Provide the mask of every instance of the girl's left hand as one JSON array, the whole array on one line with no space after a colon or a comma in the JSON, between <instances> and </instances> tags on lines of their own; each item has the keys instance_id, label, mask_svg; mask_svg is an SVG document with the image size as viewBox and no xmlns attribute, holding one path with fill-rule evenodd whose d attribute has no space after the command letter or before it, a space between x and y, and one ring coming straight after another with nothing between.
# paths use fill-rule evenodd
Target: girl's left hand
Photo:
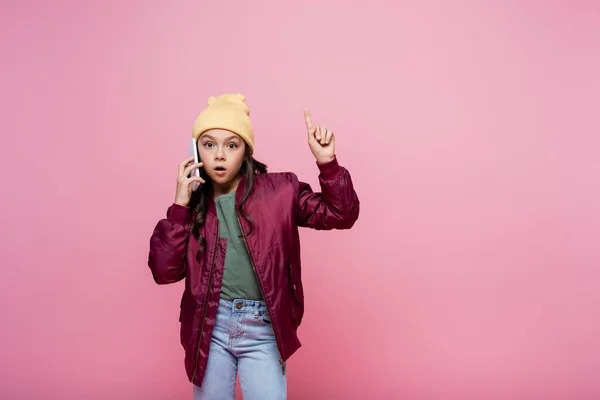
<instances>
[{"instance_id":1,"label":"girl's left hand","mask_svg":"<svg viewBox=\"0 0 600 400\"><path fill-rule=\"evenodd\" d=\"M304 111L306 125L308 133L308 144L318 163L323 163L331 161L335 158L335 140L333 132L323 126L313 124L309 110Z\"/></svg>"}]
</instances>

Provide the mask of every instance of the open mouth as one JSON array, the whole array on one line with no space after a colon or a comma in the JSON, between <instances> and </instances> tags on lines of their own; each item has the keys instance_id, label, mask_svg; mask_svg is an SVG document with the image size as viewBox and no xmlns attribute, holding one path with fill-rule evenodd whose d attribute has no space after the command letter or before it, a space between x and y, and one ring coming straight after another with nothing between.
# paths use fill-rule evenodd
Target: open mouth
<instances>
[{"instance_id":1,"label":"open mouth","mask_svg":"<svg viewBox=\"0 0 600 400\"><path fill-rule=\"evenodd\" d=\"M220 167L215 167L215 171L219 172L223 172L227 170L223 167L218 166Z\"/></svg>"}]
</instances>

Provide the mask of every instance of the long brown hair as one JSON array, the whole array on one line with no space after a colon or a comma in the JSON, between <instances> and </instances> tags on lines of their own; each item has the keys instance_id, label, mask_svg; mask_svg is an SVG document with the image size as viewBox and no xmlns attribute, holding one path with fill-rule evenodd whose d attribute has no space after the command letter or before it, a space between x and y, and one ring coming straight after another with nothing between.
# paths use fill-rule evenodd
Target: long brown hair
<instances>
[{"instance_id":1,"label":"long brown hair","mask_svg":"<svg viewBox=\"0 0 600 400\"><path fill-rule=\"evenodd\" d=\"M200 251L196 254L196 258L199 262L201 253L205 250L205 239L200 234L200 229L204 224L208 207L208 199L214 194L213 182L203 169L200 169L201 176L206 183L202 184L200 188L192 193L189 205L194 216L194 220L190 226L190 230L192 234L200 243ZM251 194L254 187L255 176L267 173L267 165L255 159L250 152L249 147L245 147L245 157L239 172L244 177L244 192L238 208L241 214L251 225L251 231L246 234L248 235L252 234L253 222L250 216L244 209L245 204Z\"/></svg>"}]
</instances>

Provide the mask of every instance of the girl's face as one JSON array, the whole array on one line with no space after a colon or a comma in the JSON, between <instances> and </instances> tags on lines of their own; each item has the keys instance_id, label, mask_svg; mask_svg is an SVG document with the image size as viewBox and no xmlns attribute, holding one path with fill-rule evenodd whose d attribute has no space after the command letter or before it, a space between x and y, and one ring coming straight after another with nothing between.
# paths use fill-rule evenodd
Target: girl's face
<instances>
[{"instance_id":1,"label":"girl's face","mask_svg":"<svg viewBox=\"0 0 600 400\"><path fill-rule=\"evenodd\" d=\"M202 134L198 141L198 148L200 159L204 163L203 168L214 184L214 190L216 195L228 193L236 189L240 179L239 172L245 157L245 142L237 135L229 131L221 129L211 129Z\"/></svg>"}]
</instances>

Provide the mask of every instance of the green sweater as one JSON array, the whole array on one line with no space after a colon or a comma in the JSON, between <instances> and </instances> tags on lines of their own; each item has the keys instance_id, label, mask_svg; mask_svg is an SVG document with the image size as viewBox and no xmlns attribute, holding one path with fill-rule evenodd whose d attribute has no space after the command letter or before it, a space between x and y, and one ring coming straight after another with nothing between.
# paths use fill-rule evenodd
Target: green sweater
<instances>
[{"instance_id":1,"label":"green sweater","mask_svg":"<svg viewBox=\"0 0 600 400\"><path fill-rule=\"evenodd\" d=\"M239 299L262 300L261 292L244 241L240 236L241 232L235 209L235 190L234 192L219 196L215 201L220 228L219 230L221 238L226 238L227 242L225 264L221 293L221 297L227 300Z\"/></svg>"}]
</instances>

